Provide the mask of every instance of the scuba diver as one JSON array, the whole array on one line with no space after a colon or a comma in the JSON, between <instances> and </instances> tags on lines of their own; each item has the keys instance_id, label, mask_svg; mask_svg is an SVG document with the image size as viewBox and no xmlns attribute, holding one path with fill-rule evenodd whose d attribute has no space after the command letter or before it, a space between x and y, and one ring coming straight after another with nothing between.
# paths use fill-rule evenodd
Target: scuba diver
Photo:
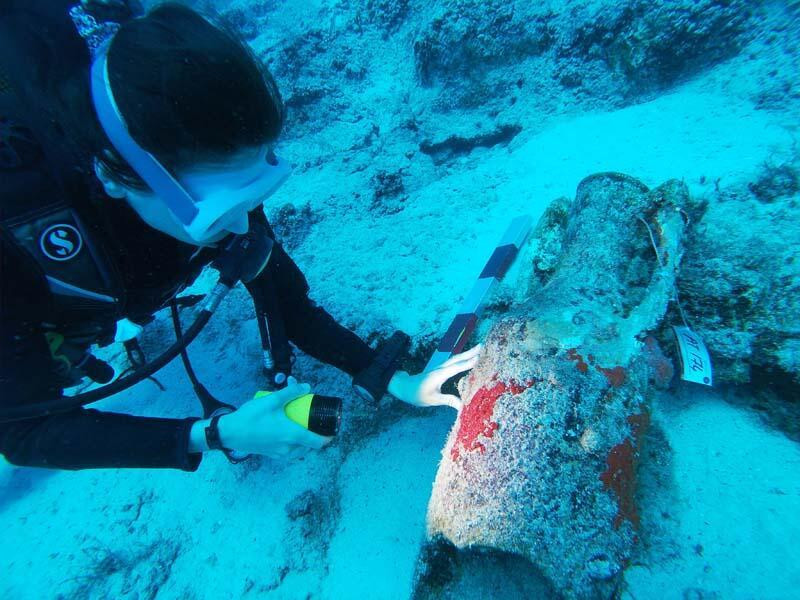
<instances>
[{"instance_id":1,"label":"scuba diver","mask_svg":"<svg viewBox=\"0 0 800 600\"><path fill-rule=\"evenodd\" d=\"M398 368L409 341L400 331L375 350L310 299L306 278L275 238L262 206L288 176L291 168L274 150L285 116L277 85L241 40L188 7L164 3L145 13L136 0L0 0L0 452L11 464L63 469L139 467L196 470L205 451L220 450L234 463L251 454L279 456L298 448L321 448L337 428L302 426L287 417L290 403L311 396L309 387L291 378L292 346L351 375L356 394L376 404L386 392L415 406L462 405L458 397L441 392L444 381L475 366L478 348L456 356L434 371L412 375ZM196 378L185 350L237 282L243 283L253 299L270 389L235 408L214 398ZM84 407L142 381L179 355L204 408L204 418L167 419L106 412ZM136 335L163 308L170 308L177 339L160 357L147 361ZM123 342L131 367L119 375L90 349ZM206 297L178 296L208 265L219 273L216 285ZM63 393L87 378L102 385L76 395ZM179 312L195 305L196 320L184 331ZM322 402L321 418L332 416L338 407Z\"/></svg>"}]
</instances>

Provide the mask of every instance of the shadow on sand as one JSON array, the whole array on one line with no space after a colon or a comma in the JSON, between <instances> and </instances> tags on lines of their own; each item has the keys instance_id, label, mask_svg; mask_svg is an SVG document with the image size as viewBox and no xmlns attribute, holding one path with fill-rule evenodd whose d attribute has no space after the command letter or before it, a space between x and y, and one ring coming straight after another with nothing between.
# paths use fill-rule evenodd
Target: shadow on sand
<instances>
[{"instance_id":1,"label":"shadow on sand","mask_svg":"<svg viewBox=\"0 0 800 600\"><path fill-rule=\"evenodd\" d=\"M26 468L0 464L0 513L4 512L10 506L23 499L37 487L45 481L57 473L55 471L47 469Z\"/></svg>"}]
</instances>

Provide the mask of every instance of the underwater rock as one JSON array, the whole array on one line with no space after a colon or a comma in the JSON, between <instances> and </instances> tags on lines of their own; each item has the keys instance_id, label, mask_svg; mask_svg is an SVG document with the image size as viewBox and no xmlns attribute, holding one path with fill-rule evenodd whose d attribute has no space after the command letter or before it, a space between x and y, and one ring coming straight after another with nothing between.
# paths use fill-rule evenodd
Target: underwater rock
<instances>
[{"instance_id":1,"label":"underwater rock","mask_svg":"<svg viewBox=\"0 0 800 600\"><path fill-rule=\"evenodd\" d=\"M434 16L428 22L422 25L420 33L414 42L414 57L417 75L422 85L429 86L441 81L480 77L491 67L512 63L524 57L541 54L553 44L553 33L549 25L551 13L538 9L536 2L517 7L503 0L492 0L476 3L457 0L446 0L437 3L439 11L425 12Z\"/></svg>"},{"instance_id":2,"label":"underwater rock","mask_svg":"<svg viewBox=\"0 0 800 600\"><path fill-rule=\"evenodd\" d=\"M642 339L659 325L668 307L681 258L685 222L678 209L689 200L685 185L673 180L651 191L643 183L621 174L605 173L585 178L568 208L560 201L543 216L536 236L561 240L547 278L533 277L526 303L492 327L478 365L458 386L465 404L447 440L428 509L428 537L433 546L448 542L460 550L477 547L526 558L531 570L547 580L558 596L568 598L608 598L612 595L635 544L640 515L635 502L636 472L643 436L649 422L648 400L654 388L649 384L653 362ZM448 597L425 588L428 552L424 552L418 578L418 597Z\"/></svg>"},{"instance_id":3,"label":"underwater rock","mask_svg":"<svg viewBox=\"0 0 800 600\"><path fill-rule=\"evenodd\" d=\"M321 217L312 208L308 203L298 207L291 203L286 203L277 210L270 213L270 222L279 240L289 252L299 247L310 233L313 226L320 221Z\"/></svg>"},{"instance_id":4,"label":"underwater rock","mask_svg":"<svg viewBox=\"0 0 800 600\"><path fill-rule=\"evenodd\" d=\"M800 170L790 163L784 163L779 165L766 165L757 180L747 185L750 192L759 200L763 202L772 202L780 198L795 196L800 192Z\"/></svg>"},{"instance_id":5,"label":"underwater rock","mask_svg":"<svg viewBox=\"0 0 800 600\"><path fill-rule=\"evenodd\" d=\"M317 490L307 490L299 494L285 505L285 511L291 523L286 536L292 538L296 546L305 550L301 553L291 555L289 568L296 571L309 569L318 561L323 561L327 553L330 541L336 529L340 514L340 490L335 480L335 473Z\"/></svg>"},{"instance_id":6,"label":"underwater rock","mask_svg":"<svg viewBox=\"0 0 800 600\"><path fill-rule=\"evenodd\" d=\"M744 1L721 2L706 0L654 3L643 0L576 1L556 11L547 3L519 2L493 2L468 3L461 0L441 0L425 11L427 21L420 19L418 34L414 42L414 56L417 78L423 87L444 86L436 105L439 110L489 108L502 111L504 103L515 103L519 94L534 93L546 107L545 97L568 96L579 102L583 96L590 96L613 105L625 104L656 91L665 89L738 53L753 37L758 25L752 17L757 8ZM523 74L529 85L522 93L512 85ZM558 85L547 85L550 79Z\"/></svg>"},{"instance_id":7,"label":"underwater rock","mask_svg":"<svg viewBox=\"0 0 800 600\"><path fill-rule=\"evenodd\" d=\"M558 28L566 35L559 41L558 54L565 56L576 56L588 62L600 60L627 86L626 96L666 88L679 80L732 56L740 50L747 38L752 7L741 1L720 2L716 0L701 0L655 3L638 0L622 3L617 2L583 3L567 16L576 24L571 31L568 24Z\"/></svg>"},{"instance_id":8,"label":"underwater rock","mask_svg":"<svg viewBox=\"0 0 800 600\"><path fill-rule=\"evenodd\" d=\"M373 190L373 197L370 205L370 209L374 214L383 215L388 215L395 214L403 210L405 203L408 198L404 195L405 189L402 170L395 171L391 172L383 170L379 170L372 177L370 183Z\"/></svg>"},{"instance_id":9,"label":"underwater rock","mask_svg":"<svg viewBox=\"0 0 800 600\"><path fill-rule=\"evenodd\" d=\"M492 132L477 134L470 137L464 137L457 135L451 135L444 140L437 142L425 141L420 144L420 151L432 157L434 164L438 165L463 155L467 154L476 148L481 147L490 148L494 146L507 144L522 131L522 127L516 124L498 125Z\"/></svg>"},{"instance_id":10,"label":"underwater rock","mask_svg":"<svg viewBox=\"0 0 800 600\"><path fill-rule=\"evenodd\" d=\"M773 377L765 381L759 377L750 388L735 388L729 391L725 398L728 403L753 411L769 427L780 431L793 441L800 442L800 397L797 393L797 385Z\"/></svg>"},{"instance_id":11,"label":"underwater rock","mask_svg":"<svg viewBox=\"0 0 800 600\"><path fill-rule=\"evenodd\" d=\"M138 543L122 548L110 547L98 541L96 545L87 545L83 552L89 564L80 565L79 576L69 581L76 581L76 586L66 594L59 594L57 598L120 598L124 597L154 600L166 585L172 574L173 566L184 550L183 542L169 537L161 537L148 543Z\"/></svg>"},{"instance_id":12,"label":"underwater rock","mask_svg":"<svg viewBox=\"0 0 800 600\"><path fill-rule=\"evenodd\" d=\"M798 171L796 162L766 167L753 184L724 191L709 201L694 227L687 243L687 256L678 283L689 322L705 340L714 363L716 381L747 383L757 378L764 385L770 380L794 380L794 396L800 381L800 260L796 256L800 243L800 229L796 226L799 195L796 179Z\"/></svg>"},{"instance_id":13,"label":"underwater rock","mask_svg":"<svg viewBox=\"0 0 800 600\"><path fill-rule=\"evenodd\" d=\"M504 598L533 600L556 597L550 585L525 558L518 555L477 547L460 550L445 540L439 539L424 548L420 564L426 566L425 572L418 574L419 580L410 600L447 600Z\"/></svg>"},{"instance_id":14,"label":"underwater rock","mask_svg":"<svg viewBox=\"0 0 800 600\"><path fill-rule=\"evenodd\" d=\"M287 108L296 109L302 108L315 103L326 96L330 91L322 87L313 88L309 87L298 87L292 90L291 94L286 98L284 103Z\"/></svg>"},{"instance_id":15,"label":"underwater rock","mask_svg":"<svg viewBox=\"0 0 800 600\"><path fill-rule=\"evenodd\" d=\"M261 22L276 6L276 2L272 0L259 0L259 2L249 3L245 6L235 6L220 13L219 7L212 2L200 7L207 14L215 15L218 20L233 30L237 31L245 40L252 40L258 36L261 30Z\"/></svg>"},{"instance_id":16,"label":"underwater rock","mask_svg":"<svg viewBox=\"0 0 800 600\"><path fill-rule=\"evenodd\" d=\"M565 112L611 109L640 101L739 53L752 40L770 30L763 6L743 1L683 0L653 4L642 0L575 0L565 5L555 3L448 0L355 0L351 2L328 0L305 7L299 20L288 7L274 1L239 3L214 8L228 24L252 42L258 55L273 74L286 101L287 116L284 139L298 139L379 110L386 131L395 131L413 110L422 130L438 137L443 116L470 121L473 115L519 121L535 115L531 125ZM380 100L380 109L365 90L386 90L386 81L397 83L397 92ZM791 65L787 64L782 85L792 87ZM774 77L763 76L763 88L775 86ZM420 137L407 134L404 142L418 144ZM200 3L200 7L212 6L210 0Z\"/></svg>"},{"instance_id":17,"label":"underwater rock","mask_svg":"<svg viewBox=\"0 0 800 600\"><path fill-rule=\"evenodd\" d=\"M374 22L380 26L384 31L386 36L399 28L409 15L411 0L366 0L366 10L370 21Z\"/></svg>"},{"instance_id":18,"label":"underwater rock","mask_svg":"<svg viewBox=\"0 0 800 600\"><path fill-rule=\"evenodd\" d=\"M281 60L269 61L270 70L275 75L297 80L315 59L329 51L329 35L321 28L317 26L305 30L298 35L282 39L279 47L276 49Z\"/></svg>"}]
</instances>

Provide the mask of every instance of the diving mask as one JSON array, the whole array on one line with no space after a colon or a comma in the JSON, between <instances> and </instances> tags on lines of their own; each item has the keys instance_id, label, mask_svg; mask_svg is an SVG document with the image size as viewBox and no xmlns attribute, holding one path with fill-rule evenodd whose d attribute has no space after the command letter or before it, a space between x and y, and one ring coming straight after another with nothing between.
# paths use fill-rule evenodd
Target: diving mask
<instances>
[{"instance_id":1,"label":"diving mask","mask_svg":"<svg viewBox=\"0 0 800 600\"><path fill-rule=\"evenodd\" d=\"M290 165L265 148L258 160L248 166L218 174L190 174L180 180L173 176L153 155L137 144L130 134L112 93L108 72L108 50L113 38L96 50L91 69L91 93L98 119L114 148L165 205L170 215L188 239L198 244L204 244L219 238L224 232L231 231L232 223L246 219L247 212L256 208L278 189L291 173Z\"/></svg>"}]
</instances>

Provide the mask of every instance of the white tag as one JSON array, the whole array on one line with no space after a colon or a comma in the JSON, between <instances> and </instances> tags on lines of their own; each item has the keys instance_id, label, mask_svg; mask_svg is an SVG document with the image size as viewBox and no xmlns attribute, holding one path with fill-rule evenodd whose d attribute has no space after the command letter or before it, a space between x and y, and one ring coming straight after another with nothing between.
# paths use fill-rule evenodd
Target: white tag
<instances>
[{"instance_id":1,"label":"white tag","mask_svg":"<svg viewBox=\"0 0 800 600\"><path fill-rule=\"evenodd\" d=\"M689 328L681 326L673 326L674 333L680 350L681 368L681 376L683 380L710 386L712 385L712 366L708 351L702 339Z\"/></svg>"}]
</instances>

